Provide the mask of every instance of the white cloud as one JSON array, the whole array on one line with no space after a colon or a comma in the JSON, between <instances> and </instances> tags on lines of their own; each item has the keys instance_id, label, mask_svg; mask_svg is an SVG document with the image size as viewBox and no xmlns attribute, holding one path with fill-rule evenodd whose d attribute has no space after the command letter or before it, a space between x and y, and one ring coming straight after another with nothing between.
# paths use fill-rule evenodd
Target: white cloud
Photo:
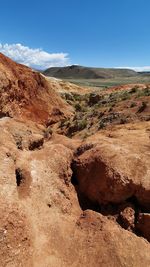
<instances>
[{"instance_id":1,"label":"white cloud","mask_svg":"<svg viewBox=\"0 0 150 267\"><path fill-rule=\"evenodd\" d=\"M19 44L1 44L0 42L0 52L4 54L14 60L25 65L35 68L44 69L51 67L58 66L65 66L69 64L69 60L68 55L67 53L49 53L39 48L35 49L33 49L18 43Z\"/></svg>"},{"instance_id":2,"label":"white cloud","mask_svg":"<svg viewBox=\"0 0 150 267\"><path fill-rule=\"evenodd\" d=\"M140 72L144 71L142 72L146 71L150 71L150 66L144 66L142 67L117 67L115 68L126 69L130 69L134 70L138 72Z\"/></svg>"},{"instance_id":3,"label":"white cloud","mask_svg":"<svg viewBox=\"0 0 150 267\"><path fill-rule=\"evenodd\" d=\"M143 71L150 71L150 66L144 66L142 67L132 67L132 69L138 72Z\"/></svg>"}]
</instances>

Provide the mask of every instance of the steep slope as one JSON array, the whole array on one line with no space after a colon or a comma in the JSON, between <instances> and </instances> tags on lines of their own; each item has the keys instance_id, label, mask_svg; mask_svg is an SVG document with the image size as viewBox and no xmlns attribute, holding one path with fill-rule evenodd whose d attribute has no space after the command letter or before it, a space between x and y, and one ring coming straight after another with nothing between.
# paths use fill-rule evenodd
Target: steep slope
<instances>
[{"instance_id":1,"label":"steep slope","mask_svg":"<svg viewBox=\"0 0 150 267\"><path fill-rule=\"evenodd\" d=\"M79 79L96 79L101 78L103 79L121 77L127 77L138 76L138 73L132 70L128 69L124 69L98 68L86 67L75 65L71 65L73 66L61 67L53 67L48 69L43 72L44 75L58 78L62 78Z\"/></svg>"},{"instance_id":2,"label":"steep slope","mask_svg":"<svg viewBox=\"0 0 150 267\"><path fill-rule=\"evenodd\" d=\"M65 103L51 86L42 75L36 72L25 66L16 63L2 54L0 52L0 116L7 116L30 119L34 121L42 123L46 123L50 118L54 117L54 119L59 118L65 115L69 114L69 106Z\"/></svg>"},{"instance_id":3,"label":"steep slope","mask_svg":"<svg viewBox=\"0 0 150 267\"><path fill-rule=\"evenodd\" d=\"M51 87L60 94L66 93L85 94L92 91L91 90L91 89L87 87L82 87L74 84L57 78L51 77L46 77L45 75L46 80L50 83Z\"/></svg>"}]
</instances>

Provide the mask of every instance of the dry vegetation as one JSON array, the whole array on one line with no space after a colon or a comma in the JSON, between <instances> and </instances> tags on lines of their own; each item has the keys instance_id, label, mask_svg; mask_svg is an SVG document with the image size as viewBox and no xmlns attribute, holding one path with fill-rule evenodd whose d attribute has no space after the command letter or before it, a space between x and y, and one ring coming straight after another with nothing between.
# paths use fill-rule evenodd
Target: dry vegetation
<instances>
[{"instance_id":1,"label":"dry vegetation","mask_svg":"<svg viewBox=\"0 0 150 267\"><path fill-rule=\"evenodd\" d=\"M123 88L120 90L104 90L99 93L97 91L82 95L73 93L63 93L62 96L69 104L73 106L75 110L75 114L70 118L63 119L60 123L59 128L61 129L60 133L64 133L68 136L80 135L85 136L90 135L101 129L104 129L112 125L124 124L137 121L150 121L150 87L146 85L143 89L139 86L134 86L127 90Z\"/></svg>"}]
</instances>

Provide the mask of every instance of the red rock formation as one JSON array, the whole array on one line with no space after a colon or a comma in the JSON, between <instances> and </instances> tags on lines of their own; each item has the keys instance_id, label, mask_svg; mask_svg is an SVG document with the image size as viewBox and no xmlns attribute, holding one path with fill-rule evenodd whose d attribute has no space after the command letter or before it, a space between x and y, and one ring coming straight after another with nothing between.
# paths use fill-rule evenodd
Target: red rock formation
<instances>
[{"instance_id":1,"label":"red rock formation","mask_svg":"<svg viewBox=\"0 0 150 267\"><path fill-rule=\"evenodd\" d=\"M149 157L149 146L146 146L146 143L149 143L149 123L136 124L137 129L132 129L130 125L122 127L114 128L114 137L112 130L110 138L109 136L109 132L105 131L102 133L97 134L87 139L89 143L93 144L92 148L85 151L75 159L74 164L75 173L81 192L94 202L98 202L99 204L116 203L122 202L133 196L135 196L138 201L141 205L149 209L150 198Z\"/></svg>"},{"instance_id":2,"label":"red rock formation","mask_svg":"<svg viewBox=\"0 0 150 267\"><path fill-rule=\"evenodd\" d=\"M20 64L15 63L10 59L0 53L0 109L1 117L5 115L9 115L9 116L29 119L40 123L44 123L53 118L53 121L57 121L59 119L64 115L69 114L69 106L65 103L51 86L49 82L40 74L37 72L33 71L29 68ZM59 114L54 114L54 108L56 111L56 107L60 112Z\"/></svg>"}]
</instances>

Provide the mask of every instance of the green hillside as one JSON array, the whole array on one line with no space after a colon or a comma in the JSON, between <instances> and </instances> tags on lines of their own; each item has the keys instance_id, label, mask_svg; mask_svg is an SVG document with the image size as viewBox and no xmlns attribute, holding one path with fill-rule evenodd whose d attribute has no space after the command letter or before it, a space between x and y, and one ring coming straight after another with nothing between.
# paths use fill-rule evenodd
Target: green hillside
<instances>
[{"instance_id":1,"label":"green hillside","mask_svg":"<svg viewBox=\"0 0 150 267\"><path fill-rule=\"evenodd\" d=\"M53 67L48 69L44 71L43 72L44 75L58 78L65 79L110 79L122 77L135 77L139 75L138 73L133 70L128 69L124 69L106 68L98 68L86 67L75 65L71 65L73 66L61 67Z\"/></svg>"}]
</instances>

